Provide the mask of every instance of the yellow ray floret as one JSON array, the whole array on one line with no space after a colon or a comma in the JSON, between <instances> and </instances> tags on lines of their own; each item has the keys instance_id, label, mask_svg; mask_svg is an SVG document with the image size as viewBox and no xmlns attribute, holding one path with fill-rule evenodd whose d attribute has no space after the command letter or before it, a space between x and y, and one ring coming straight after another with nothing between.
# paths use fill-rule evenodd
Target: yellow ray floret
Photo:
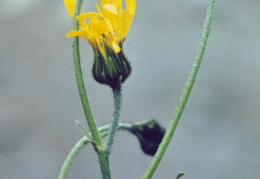
<instances>
[{"instance_id":1,"label":"yellow ray floret","mask_svg":"<svg viewBox=\"0 0 260 179\"><path fill-rule=\"evenodd\" d=\"M68 37L79 36L89 41L90 45L95 48L98 48L103 54L104 50L103 39L106 38L112 48L116 53L120 52L121 48L120 47L126 36L128 32L134 16L135 10L135 0L125 0L126 7L125 11L122 6L122 0L100 0L101 9L96 2L97 13L94 12L82 13L76 18L79 22L79 30L75 31L70 31L66 36ZM72 19L74 12L75 4L75 0L64 0L65 6ZM89 18L88 25L85 20L85 19Z\"/></svg>"},{"instance_id":2,"label":"yellow ray floret","mask_svg":"<svg viewBox=\"0 0 260 179\"><path fill-rule=\"evenodd\" d=\"M64 3L67 10L72 19L73 19L75 7L75 0L64 0Z\"/></svg>"}]
</instances>

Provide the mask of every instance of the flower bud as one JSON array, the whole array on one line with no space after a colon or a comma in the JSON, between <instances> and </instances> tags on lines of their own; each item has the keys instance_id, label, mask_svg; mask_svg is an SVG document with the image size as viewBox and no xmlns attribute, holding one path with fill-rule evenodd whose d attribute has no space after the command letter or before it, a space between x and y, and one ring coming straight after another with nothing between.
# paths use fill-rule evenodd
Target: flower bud
<instances>
[{"instance_id":1,"label":"flower bud","mask_svg":"<svg viewBox=\"0 0 260 179\"><path fill-rule=\"evenodd\" d=\"M104 45L104 48L94 48L94 54L95 58L94 63L92 70L92 71L94 78L97 82L111 86L112 88L116 86L119 83L123 83L131 73L131 68L130 64L127 60L122 50L122 45L120 46L121 50L117 53L110 45L110 44L106 38L103 38L102 43L103 41L102 45Z\"/></svg>"},{"instance_id":2,"label":"flower bud","mask_svg":"<svg viewBox=\"0 0 260 179\"><path fill-rule=\"evenodd\" d=\"M149 155L154 156L163 138L165 133L165 129L158 124L155 120L149 120L149 121L142 123L138 124L134 124L132 129L131 132L135 135L136 135L139 140L143 152Z\"/></svg>"}]
</instances>

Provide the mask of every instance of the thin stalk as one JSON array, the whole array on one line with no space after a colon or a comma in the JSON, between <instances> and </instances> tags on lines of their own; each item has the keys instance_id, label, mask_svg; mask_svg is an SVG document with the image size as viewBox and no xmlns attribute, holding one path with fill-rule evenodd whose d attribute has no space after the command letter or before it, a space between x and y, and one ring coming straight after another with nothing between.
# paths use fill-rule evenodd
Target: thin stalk
<instances>
[{"instance_id":1,"label":"thin stalk","mask_svg":"<svg viewBox=\"0 0 260 179\"><path fill-rule=\"evenodd\" d=\"M58 179L64 179L67 173L69 167L73 159L82 147L89 142L91 142L88 137L84 136L79 140L71 150L70 152L66 158L61 169ZM100 133L101 138L103 138L107 136L108 135L108 131L110 127L110 125L106 125L106 126L99 127L98 130ZM132 128L132 125L127 123L119 123L118 126L117 130L121 129L124 130L128 130Z\"/></svg>"},{"instance_id":2,"label":"thin stalk","mask_svg":"<svg viewBox=\"0 0 260 179\"><path fill-rule=\"evenodd\" d=\"M214 8L215 0L209 0L209 2L206 16L202 33L202 35L201 39L195 59L190 74L188 78L183 92L173 117L169 125L161 144L160 145L155 155L148 168L144 174L143 179L151 179L160 162L169 144L177 126L185 107L187 102L193 86L200 66L205 49L210 29L211 24L213 17Z\"/></svg>"},{"instance_id":3,"label":"thin stalk","mask_svg":"<svg viewBox=\"0 0 260 179\"><path fill-rule=\"evenodd\" d=\"M111 148L115 134L115 133L117 129L120 112L121 106L121 87L122 86L113 88L114 104L114 110L113 119L108 133L108 137L106 143L106 147L104 150L100 149L98 149L98 153L101 169L102 175L102 179L111 179L110 157Z\"/></svg>"},{"instance_id":4,"label":"thin stalk","mask_svg":"<svg viewBox=\"0 0 260 179\"><path fill-rule=\"evenodd\" d=\"M93 139L96 144L100 165L102 176L103 179L109 179L111 178L109 161L107 159L107 155L105 154L105 150L106 150L102 141L99 133L90 107L89 102L85 88L82 72L80 59L79 46L79 38L77 37L73 37L73 53L74 65L77 83L80 96L84 112L90 131L91 135ZM82 0L77 0L74 13L73 26L73 30L78 30L79 28L79 22L75 19L80 13L81 8Z\"/></svg>"},{"instance_id":5,"label":"thin stalk","mask_svg":"<svg viewBox=\"0 0 260 179\"><path fill-rule=\"evenodd\" d=\"M133 127L133 125L128 123L118 123L118 125L117 130L121 129L122 130L131 130ZM98 130L100 133L105 132L109 130L111 126L111 124L109 124L98 128Z\"/></svg>"},{"instance_id":6,"label":"thin stalk","mask_svg":"<svg viewBox=\"0 0 260 179\"><path fill-rule=\"evenodd\" d=\"M64 163L61 169L58 179L64 179L67 173L69 167L72 161L72 160L78 152L84 145L84 144L88 142L89 140L85 135L84 137L80 139L72 149L64 162Z\"/></svg>"},{"instance_id":7,"label":"thin stalk","mask_svg":"<svg viewBox=\"0 0 260 179\"><path fill-rule=\"evenodd\" d=\"M73 56L74 64L76 79L80 96L81 101L86 119L93 139L99 148L104 148L104 146L98 131L97 128L89 103L89 102L85 88L82 72L80 59L79 44L79 38L77 37L73 37ZM74 14L73 25L73 30L78 30L79 28L79 24L78 20L75 19L80 13L82 2L84 0L77 0L76 2Z\"/></svg>"},{"instance_id":8,"label":"thin stalk","mask_svg":"<svg viewBox=\"0 0 260 179\"><path fill-rule=\"evenodd\" d=\"M114 89L113 87L114 104L114 110L113 119L109 130L108 137L106 143L106 152L109 156L110 155L111 149L112 144L114 139L115 133L117 129L118 125L119 118L120 114L122 98L121 91L121 87L115 87Z\"/></svg>"},{"instance_id":9,"label":"thin stalk","mask_svg":"<svg viewBox=\"0 0 260 179\"><path fill-rule=\"evenodd\" d=\"M64 162L59 175L58 179L65 179L65 177L67 173L69 167L73 159L77 154L82 147L89 142L93 142L88 138L89 137L83 136L75 145L71 150L67 157L66 156L66 160ZM103 138L107 136L108 132L104 132L100 134L101 138Z\"/></svg>"}]
</instances>

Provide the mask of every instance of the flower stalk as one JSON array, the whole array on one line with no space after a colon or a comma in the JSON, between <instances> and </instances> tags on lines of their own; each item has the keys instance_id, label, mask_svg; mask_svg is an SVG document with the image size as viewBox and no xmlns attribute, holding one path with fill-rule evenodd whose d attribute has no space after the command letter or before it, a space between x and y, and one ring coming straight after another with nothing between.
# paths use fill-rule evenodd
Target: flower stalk
<instances>
[{"instance_id":1,"label":"flower stalk","mask_svg":"<svg viewBox=\"0 0 260 179\"><path fill-rule=\"evenodd\" d=\"M109 159L110 151L111 153L111 148L114 138L118 125L119 118L120 114L122 98L121 91L121 84L119 84L119 87L115 87L113 88L114 104L114 111L112 123L109 130L108 137L106 143L106 152Z\"/></svg>"},{"instance_id":2,"label":"flower stalk","mask_svg":"<svg viewBox=\"0 0 260 179\"><path fill-rule=\"evenodd\" d=\"M209 0L208 9L207 7L207 12L203 28L201 40L199 44L198 50L189 76L188 78L183 92L178 105L171 121L166 132L161 144L160 145L156 153L144 175L142 179L151 179L160 162L169 144L178 124L184 110L189 97L196 78L202 59L205 49L210 30L210 28L213 17L214 8L215 0Z\"/></svg>"},{"instance_id":3,"label":"flower stalk","mask_svg":"<svg viewBox=\"0 0 260 179\"><path fill-rule=\"evenodd\" d=\"M111 175L110 158L111 149L116 131L118 127L118 123L120 114L122 98L121 93L121 85L120 81L118 85L119 86L111 88L113 89L114 103L114 110L113 119L108 132L108 137L106 143L105 150L98 150L98 153L101 166L102 178L103 179L111 179Z\"/></svg>"},{"instance_id":4,"label":"flower stalk","mask_svg":"<svg viewBox=\"0 0 260 179\"><path fill-rule=\"evenodd\" d=\"M77 84L80 96L81 101L86 119L90 130L91 136L92 136L94 141L97 145L100 148L104 148L104 146L98 131L90 106L87 94L85 88L82 72L80 58L79 43L79 39L76 35L76 37L73 37L73 57L75 72ZM75 19L80 13L82 2L84 0L77 0L76 2L74 14L73 23L73 30L78 30L79 28L79 24L78 20Z\"/></svg>"}]
</instances>

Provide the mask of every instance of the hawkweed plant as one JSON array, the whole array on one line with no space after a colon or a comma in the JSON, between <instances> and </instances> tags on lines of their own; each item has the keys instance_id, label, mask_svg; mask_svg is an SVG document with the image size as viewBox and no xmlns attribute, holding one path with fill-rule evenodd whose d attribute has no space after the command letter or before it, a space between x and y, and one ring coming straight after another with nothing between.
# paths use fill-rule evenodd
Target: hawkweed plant
<instances>
[{"instance_id":1,"label":"hawkweed plant","mask_svg":"<svg viewBox=\"0 0 260 179\"><path fill-rule=\"evenodd\" d=\"M88 143L92 145L97 153L99 160L101 173L103 179L111 179L110 154L115 135L117 130L124 130L129 132L138 138L141 148L144 153L153 157L151 162L146 171L144 171L143 179L150 179L156 170L169 144L184 110L197 75L205 49L213 16L215 0L209 0L209 2L201 39L195 59L178 105L170 122L167 131L154 120L143 121L133 124L123 123L119 123L120 112L122 99L122 94L121 87L131 72L131 66L123 52L123 43L129 30L134 17L136 7L135 0L125 0L125 10L123 7L122 0L100 0L100 5L96 4L97 12L93 12L81 13L81 7L83 0L64 0L64 4L73 22L73 29L65 36L72 37L73 49L73 57L76 79L79 93L83 109L88 126L89 133L85 128L78 120L76 123L84 135L76 145L72 149L65 161L60 172L59 179L64 179L68 170L70 164L74 157L82 147ZM85 87L82 73L79 46L79 37L88 41L94 52L94 61L92 69L92 73L95 80L99 83L111 87L114 99L114 110L113 117L110 124L98 128L92 113ZM179 173L175 179L182 177L185 173ZM106 137L105 141L102 140Z\"/></svg>"}]
</instances>

